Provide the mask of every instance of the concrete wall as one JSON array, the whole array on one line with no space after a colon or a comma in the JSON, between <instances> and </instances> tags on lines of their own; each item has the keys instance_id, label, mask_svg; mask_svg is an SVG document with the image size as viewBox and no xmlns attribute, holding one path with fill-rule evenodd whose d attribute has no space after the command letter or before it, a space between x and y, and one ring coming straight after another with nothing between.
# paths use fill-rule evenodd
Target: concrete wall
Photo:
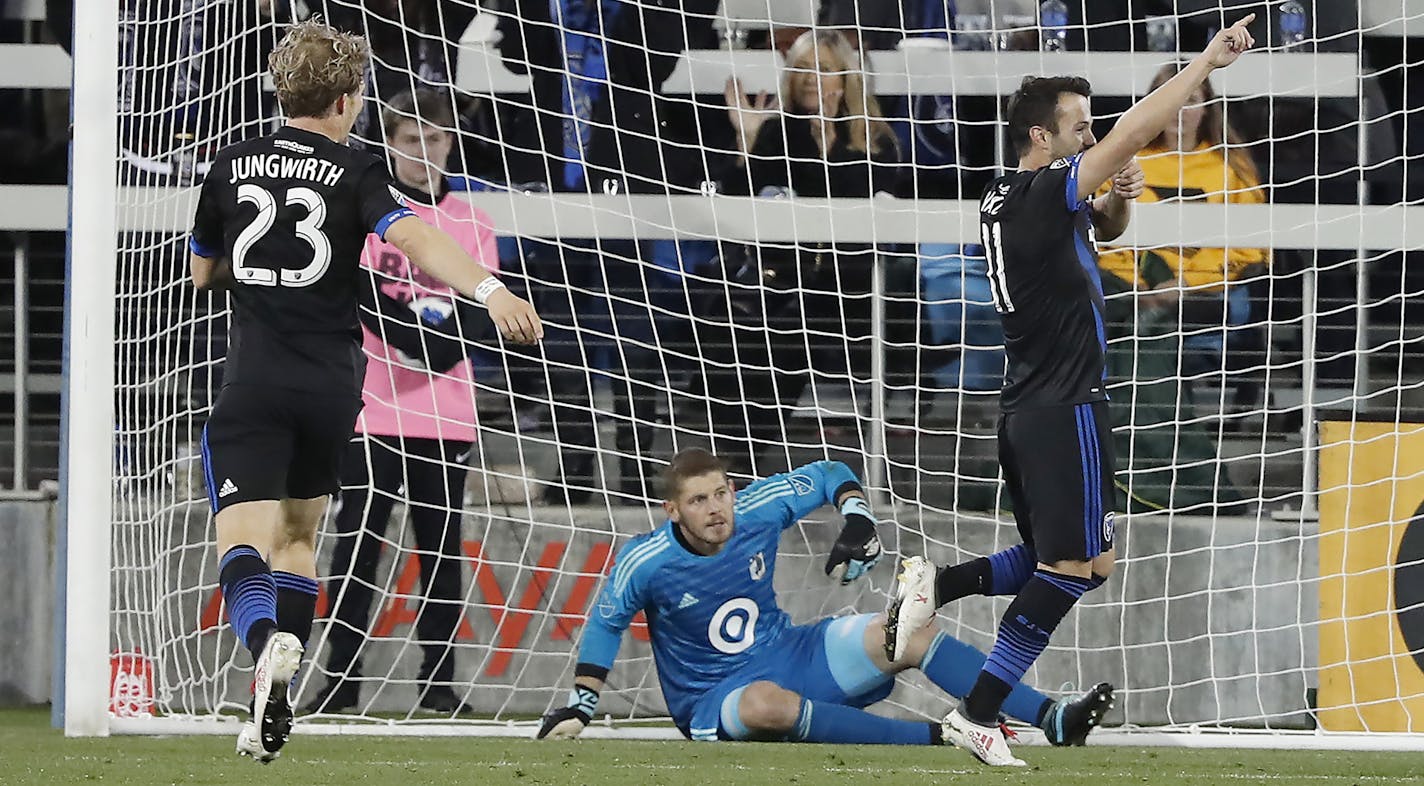
<instances>
[{"instance_id":1,"label":"concrete wall","mask_svg":"<svg viewBox=\"0 0 1424 786\"><path fill-rule=\"evenodd\" d=\"M54 588L53 558L54 506L46 502L0 502L0 705L43 703L50 699L51 679Z\"/></svg>"},{"instance_id":2,"label":"concrete wall","mask_svg":"<svg viewBox=\"0 0 1424 786\"><path fill-rule=\"evenodd\" d=\"M1109 586L1090 595L1060 630L1028 680L1052 692L1067 682L1081 687L1106 679L1126 689L1116 719L1145 725L1224 721L1302 725L1316 660L1316 561L1313 525L1256 520L1150 517L1118 522L1123 562ZM463 536L471 553L464 575L467 627L462 627L456 672L477 707L506 716L536 715L567 693L581 620L611 548L659 523L652 513L625 508L579 512L512 507L499 515L466 515ZM152 656L161 707L207 713L217 706L245 707L250 660L219 621L210 525L204 504L120 506L132 520L120 526L115 556L130 555L114 572L114 648ZM362 691L367 711L404 713L413 707L420 650L411 620L421 605L419 583L398 581L407 564L391 564L389 547L380 571L372 625L389 628L364 651L365 675L376 679ZM894 563L888 558L862 586L844 590L822 575L823 559L838 527L827 521L791 529L784 540L776 577L782 603L798 622L848 610L879 611L893 581ZM24 684L29 697L43 698L48 682L50 564L33 522L44 522L43 505L27 515L29 537L0 552L13 597L28 597L25 635L0 637L0 647L27 646L27 655L0 660L21 675L0 675L0 684ZM1017 541L1012 526L973 517L904 517L889 547L946 561L1000 549ZM627 638L601 709L616 716L663 711L647 643ZM945 630L985 649L1007 600L974 598L955 604L940 621ZM951 706L934 688L913 678L902 682L885 711L936 716ZM387 536L409 548L411 540L397 515ZM308 666L304 699L326 679ZM322 623L318 623L312 644L318 664L324 661ZM333 540L322 539L320 565L327 566ZM23 622L0 617L6 633Z\"/></svg>"}]
</instances>

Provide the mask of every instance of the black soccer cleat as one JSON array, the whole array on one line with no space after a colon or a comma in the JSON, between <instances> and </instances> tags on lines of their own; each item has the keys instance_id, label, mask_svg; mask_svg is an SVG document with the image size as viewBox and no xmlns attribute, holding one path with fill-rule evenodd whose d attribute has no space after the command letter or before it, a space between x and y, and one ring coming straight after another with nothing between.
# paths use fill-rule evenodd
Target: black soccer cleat
<instances>
[{"instance_id":1,"label":"black soccer cleat","mask_svg":"<svg viewBox=\"0 0 1424 786\"><path fill-rule=\"evenodd\" d=\"M1040 725L1050 743L1055 746L1084 746L1088 734L1101 723L1104 717L1114 704L1114 686L1104 681L1076 698L1064 698L1055 702L1046 715Z\"/></svg>"},{"instance_id":2,"label":"black soccer cleat","mask_svg":"<svg viewBox=\"0 0 1424 786\"><path fill-rule=\"evenodd\" d=\"M277 753L289 740L293 724L293 713L285 689L280 696L275 693L269 698L266 711L263 716L261 732L261 740L263 748L270 753Z\"/></svg>"}]
</instances>

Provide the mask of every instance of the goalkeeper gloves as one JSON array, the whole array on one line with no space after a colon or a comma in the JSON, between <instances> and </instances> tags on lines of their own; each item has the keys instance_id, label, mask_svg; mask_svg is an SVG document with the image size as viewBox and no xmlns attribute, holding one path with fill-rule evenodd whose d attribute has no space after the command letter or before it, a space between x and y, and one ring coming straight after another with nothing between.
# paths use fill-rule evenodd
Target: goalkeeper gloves
<instances>
[{"instance_id":1,"label":"goalkeeper gloves","mask_svg":"<svg viewBox=\"0 0 1424 786\"><path fill-rule=\"evenodd\" d=\"M552 711L543 716L541 725L536 735L536 739L571 739L577 737L591 721L597 707L599 696L597 691L582 685L576 685L570 693L567 706Z\"/></svg>"},{"instance_id":2,"label":"goalkeeper gloves","mask_svg":"<svg viewBox=\"0 0 1424 786\"><path fill-rule=\"evenodd\" d=\"M853 496L847 498L840 508L845 520L845 524L828 557L825 569L826 574L839 580L842 585L849 584L865 574L878 562L883 553L868 506L863 497Z\"/></svg>"}]
</instances>

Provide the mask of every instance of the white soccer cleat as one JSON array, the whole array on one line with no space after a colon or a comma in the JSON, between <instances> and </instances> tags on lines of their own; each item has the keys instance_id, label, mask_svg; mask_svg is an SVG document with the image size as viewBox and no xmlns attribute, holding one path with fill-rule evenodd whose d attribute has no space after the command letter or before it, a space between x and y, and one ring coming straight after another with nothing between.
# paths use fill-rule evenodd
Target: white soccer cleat
<instances>
[{"instance_id":1,"label":"white soccer cleat","mask_svg":"<svg viewBox=\"0 0 1424 786\"><path fill-rule=\"evenodd\" d=\"M269 763L280 756L280 752L269 752L263 747L260 737L253 722L250 721L244 724L237 740L236 751L239 756L249 756L255 760L265 764Z\"/></svg>"},{"instance_id":2,"label":"white soccer cleat","mask_svg":"<svg viewBox=\"0 0 1424 786\"><path fill-rule=\"evenodd\" d=\"M902 561L902 571L898 576L898 584L895 596L887 609L885 631L886 636L885 649L887 658L893 662L901 661L914 635L932 621L937 611L935 596L936 565L923 557L915 556Z\"/></svg>"},{"instance_id":3,"label":"white soccer cleat","mask_svg":"<svg viewBox=\"0 0 1424 786\"><path fill-rule=\"evenodd\" d=\"M266 764L276 759L289 737L293 719L287 691L300 666L304 647L292 633L278 632L272 634L256 664L254 678L252 718L239 735L237 746L237 754L250 756Z\"/></svg>"},{"instance_id":4,"label":"white soccer cleat","mask_svg":"<svg viewBox=\"0 0 1424 786\"><path fill-rule=\"evenodd\" d=\"M960 713L959 709L955 709L942 720L942 736L955 745L968 751L979 760L988 766L1002 766L1025 767L1027 763L1012 754L1001 728L997 726L982 726L967 719Z\"/></svg>"}]
</instances>

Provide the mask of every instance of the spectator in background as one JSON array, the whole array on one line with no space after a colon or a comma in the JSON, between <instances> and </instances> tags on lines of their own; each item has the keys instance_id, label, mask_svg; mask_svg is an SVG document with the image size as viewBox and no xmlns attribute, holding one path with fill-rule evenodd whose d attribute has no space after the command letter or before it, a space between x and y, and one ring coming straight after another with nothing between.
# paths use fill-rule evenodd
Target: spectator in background
<instances>
[{"instance_id":1,"label":"spectator in background","mask_svg":"<svg viewBox=\"0 0 1424 786\"><path fill-rule=\"evenodd\" d=\"M1099 261L1108 308L1109 349L1108 369L1115 382L1134 384L1133 406L1117 408L1117 431L1120 476L1133 478L1132 499L1123 502L1180 509L1194 505L1238 502L1241 496L1224 477L1219 479L1214 428L1193 421L1194 389L1187 377L1216 372L1223 382L1239 381L1238 394L1252 396L1260 389L1255 381L1231 379L1234 352L1261 350L1259 331L1249 325L1251 304L1246 283L1264 273L1270 257L1263 248L1103 248ZM1176 124L1169 125L1139 156L1147 190L1137 201L1257 204L1265 201L1256 167L1238 135L1226 120L1221 99L1207 79L1185 105ZM1152 91L1176 74L1181 64L1168 64L1155 74Z\"/></svg>"},{"instance_id":2,"label":"spectator in background","mask_svg":"<svg viewBox=\"0 0 1424 786\"><path fill-rule=\"evenodd\" d=\"M660 498L653 487L660 468L649 462L662 418L674 416L669 373L693 352L685 319L691 292L700 289L684 274L705 272L717 250L711 242L594 238L561 240L559 244L523 242L522 267L530 282L531 298L549 322L536 375L547 379L560 466L543 490L541 502L552 505L587 504L598 489L612 490L616 502L641 506ZM545 118L555 117L564 132L551 160L549 185L558 190L604 194L694 192L709 178L703 117L708 111L689 99L662 95L660 89L684 49L713 48L717 41L712 22L719 0L687 0L672 4L580 0L534 3L521 0L518 52L561 72L556 95L540 84L535 68L535 92ZM619 457L616 482L604 476L599 421L614 423L614 449ZM612 388L613 412L596 411L593 390L603 380ZM558 21L557 35L548 36L536 22L546 15ZM542 42L544 50L534 51L532 41Z\"/></svg>"},{"instance_id":3,"label":"spectator in background","mask_svg":"<svg viewBox=\"0 0 1424 786\"><path fill-rule=\"evenodd\" d=\"M362 300L363 348L369 359L363 392L363 408L344 468L343 489L335 521L337 540L330 570L334 606L327 632L326 688L306 707L306 712L338 712L357 706L362 675L359 653L366 638L376 572L393 504L403 487L426 599L415 624L424 658L418 671L420 708L448 715L470 712L456 691L453 642L463 607L461 518L468 457L476 438L475 384L464 336L472 336L481 317L449 289L420 272L394 247L370 235L361 263L372 270L373 286ZM454 146L453 118L446 94L421 90L393 97L383 114L383 128L397 183L409 207L421 218L452 235L476 259L493 271L498 260L491 218L449 190L443 170Z\"/></svg>"},{"instance_id":4,"label":"spectator in background","mask_svg":"<svg viewBox=\"0 0 1424 786\"><path fill-rule=\"evenodd\" d=\"M865 380L870 366L871 292L876 249L868 244L765 243L749 248L721 306L729 311L727 319L702 322L712 428L720 443L715 451L729 458L738 473L765 474L753 461L757 448L768 443L780 449L787 443L783 419L815 377ZM740 156L721 181L723 193L804 197L869 197L880 192L893 192L900 157L896 139L865 83L856 53L839 31L815 30L803 33L789 49L780 93L785 109L764 93L750 99L734 79L727 82L726 101Z\"/></svg>"},{"instance_id":5,"label":"spectator in background","mask_svg":"<svg viewBox=\"0 0 1424 786\"><path fill-rule=\"evenodd\" d=\"M490 100L454 89L454 83L458 40L480 10L474 3L412 0L308 0L309 7L326 15L332 26L366 36L373 50L371 78L367 88L372 99L353 133L364 140L374 140L381 122L380 107L396 96L418 90L436 93L450 105L455 122L451 129L461 132L455 137L455 159L459 174L504 182L505 168Z\"/></svg>"},{"instance_id":6,"label":"spectator in background","mask_svg":"<svg viewBox=\"0 0 1424 786\"><path fill-rule=\"evenodd\" d=\"M277 112L274 95L262 86L269 56L288 23L295 22L291 0L251 0L247 2L201 3L190 0L161 0L155 3L124 0L120 3L118 41L120 62L118 107L120 156L126 164L120 175L126 185L185 185L203 177L215 152L228 144L267 133Z\"/></svg>"}]
</instances>

